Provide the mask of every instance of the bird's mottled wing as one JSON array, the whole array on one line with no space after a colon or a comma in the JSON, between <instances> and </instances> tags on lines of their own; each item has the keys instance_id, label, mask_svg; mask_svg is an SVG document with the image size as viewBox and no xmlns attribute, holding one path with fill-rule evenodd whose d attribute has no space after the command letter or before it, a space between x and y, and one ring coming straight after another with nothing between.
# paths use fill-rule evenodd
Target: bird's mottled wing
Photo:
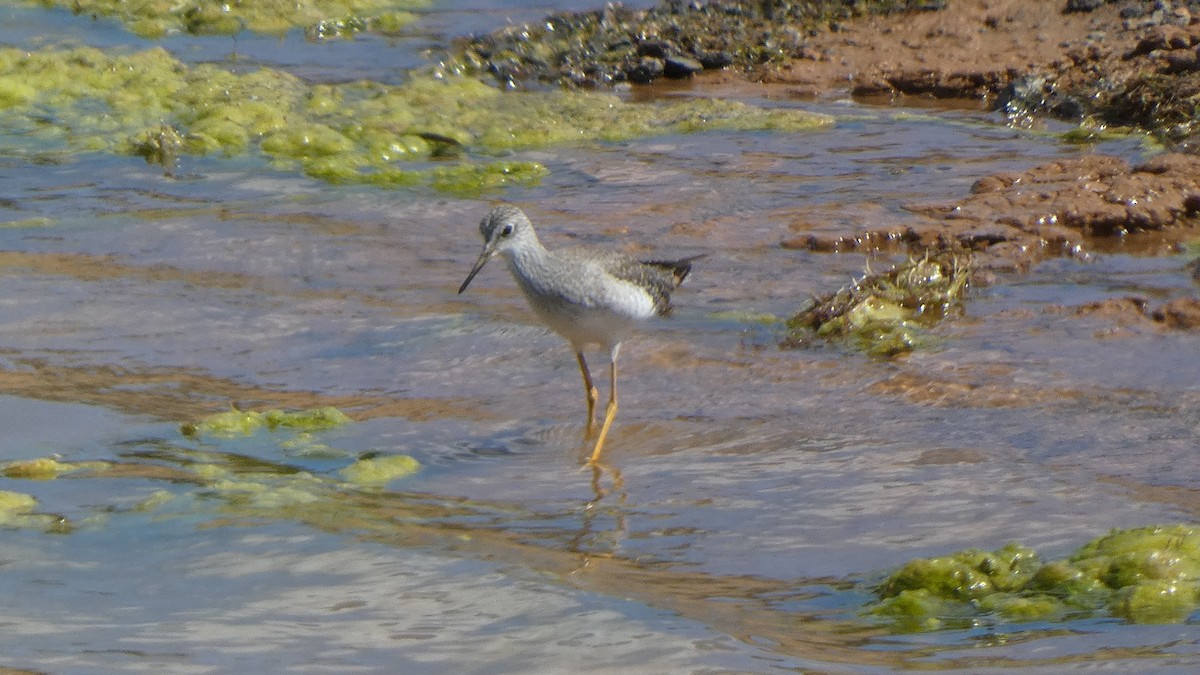
<instances>
[{"instance_id":1,"label":"bird's mottled wing","mask_svg":"<svg viewBox=\"0 0 1200 675\"><path fill-rule=\"evenodd\" d=\"M690 272L692 261L701 256L672 261L640 261L624 256L615 256L606 267L606 271L614 277L633 283L645 289L653 299L656 312L661 316L667 316L671 313L670 293L680 285Z\"/></svg>"}]
</instances>

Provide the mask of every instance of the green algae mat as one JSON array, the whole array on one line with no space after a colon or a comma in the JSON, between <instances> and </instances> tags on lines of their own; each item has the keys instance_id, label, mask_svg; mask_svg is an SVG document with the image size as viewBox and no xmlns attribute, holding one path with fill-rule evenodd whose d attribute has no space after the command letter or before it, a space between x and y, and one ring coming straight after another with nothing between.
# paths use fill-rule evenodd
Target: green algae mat
<instances>
[{"instance_id":1,"label":"green algae mat","mask_svg":"<svg viewBox=\"0 0 1200 675\"><path fill-rule=\"evenodd\" d=\"M257 0L251 2L222 2L214 0L194 0L184 3L155 0L36 0L25 4L60 7L85 16L115 18L132 33L144 38L160 38L175 33L187 33L195 35L232 35L244 30L266 34L282 34L294 28L304 29L307 35L319 38L335 37L359 31L394 32L417 19L410 10L425 8L429 3L424 0Z\"/></svg>"},{"instance_id":2,"label":"green algae mat","mask_svg":"<svg viewBox=\"0 0 1200 675\"><path fill-rule=\"evenodd\" d=\"M320 443L319 434L351 423L351 419L337 408L323 407L304 410L228 411L181 425L180 434L190 442L179 444L162 443L158 451L133 462L93 461L69 462L47 457L11 462L0 467L0 475L6 479L40 481L61 479L136 478L166 481L198 488L195 498L217 498L236 514L288 517L286 509L301 504L317 504L357 490L378 490L392 482L419 472L421 464L407 455L370 453L357 457ZM53 505L41 505L36 498L23 492L0 490L0 527L34 529L53 534L68 534L78 528L91 529L104 526L104 518L93 517L77 523L48 511ZM301 470L288 464L259 459L220 449L210 441L249 442L265 436L281 455L324 458L341 466L323 474ZM161 489L131 509L136 512L152 512L181 498Z\"/></svg>"},{"instance_id":3,"label":"green algae mat","mask_svg":"<svg viewBox=\"0 0 1200 675\"><path fill-rule=\"evenodd\" d=\"M467 77L434 72L413 74L405 85L391 86L369 81L313 85L283 71L264 67L244 74L210 64L188 66L159 47L125 54L81 48L28 51L0 48L0 134L35 147L82 152L108 152L140 156L171 171L183 156L202 155L221 157L255 156L282 170L295 170L329 182L418 186L456 193L475 193L514 184L533 184L548 173L542 164L510 158L513 152L573 144L622 141L654 135L728 129L804 132L832 123L828 117L794 110L767 110L733 101L693 99L647 104L627 102L612 94L573 91L506 92Z\"/></svg>"}]
</instances>

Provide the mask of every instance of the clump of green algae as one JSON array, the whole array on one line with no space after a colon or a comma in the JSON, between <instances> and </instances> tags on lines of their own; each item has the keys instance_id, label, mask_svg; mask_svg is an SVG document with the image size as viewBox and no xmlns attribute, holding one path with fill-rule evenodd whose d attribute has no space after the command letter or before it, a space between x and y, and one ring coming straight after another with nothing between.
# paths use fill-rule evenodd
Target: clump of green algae
<instances>
[{"instance_id":1,"label":"clump of green algae","mask_svg":"<svg viewBox=\"0 0 1200 675\"><path fill-rule=\"evenodd\" d=\"M235 409L211 415L196 422L181 424L181 433L188 436L212 435L222 437L230 437L250 435L262 429L272 430L283 428L306 432L337 428L352 420L340 410L331 406L326 406L297 411L285 411L277 408L265 411L245 411Z\"/></svg>"},{"instance_id":2,"label":"clump of green algae","mask_svg":"<svg viewBox=\"0 0 1200 675\"><path fill-rule=\"evenodd\" d=\"M271 67L240 74L211 64L185 65L160 48L115 55L91 48L26 51L0 48L0 134L79 151L103 151L137 155L171 169L183 155L260 156L283 170L294 169L327 181L388 185L426 184L443 191L473 193L506 185L537 183L547 172L541 164L501 157L516 151L585 142L621 141L654 134L696 132L714 129L810 130L833 123L829 117L792 110L766 110L737 102L706 99L643 104L627 102L611 94L578 91L506 92L470 78L434 73L414 73L405 85L393 86L367 81L315 85Z\"/></svg>"},{"instance_id":3,"label":"clump of green algae","mask_svg":"<svg viewBox=\"0 0 1200 675\"><path fill-rule=\"evenodd\" d=\"M103 469L108 466L106 462L63 462L51 457L44 457L30 460L11 462L0 467L0 475L8 478L34 480L52 480L64 474L89 470Z\"/></svg>"},{"instance_id":4,"label":"clump of green algae","mask_svg":"<svg viewBox=\"0 0 1200 675\"><path fill-rule=\"evenodd\" d=\"M961 306L967 289L971 266L970 258L963 254L943 251L908 260L886 272L870 274L835 293L815 299L812 306L789 319L787 323L790 332L783 342L784 347L802 347L815 339L840 339L865 352L879 356L891 356L912 350L922 342L925 329L941 320L952 310Z\"/></svg>"},{"instance_id":5,"label":"clump of green algae","mask_svg":"<svg viewBox=\"0 0 1200 675\"><path fill-rule=\"evenodd\" d=\"M420 470L419 461L404 455L372 455L359 458L339 470L336 477L319 476L286 464L246 457L235 453L206 450L179 450L185 469L164 472L164 467L154 464L99 462L65 462L49 457L13 462L0 466L0 477L23 480L53 480L65 475L82 474L93 477L142 475L201 485L205 494L221 498L234 509L279 509L326 500L350 488L375 490ZM293 411L274 409L263 411L233 409L181 425L180 432L188 438L208 437L235 440L265 431L289 430L293 434L278 443L281 449L301 449L303 454L324 459L342 459L345 455L316 442L313 435L348 424L352 420L336 407L325 406ZM23 493L0 491L0 526L37 528L52 532L68 532L71 523L55 515L36 513L37 499ZM149 511L172 501L171 495L160 491L134 506L133 511Z\"/></svg>"},{"instance_id":6,"label":"clump of green algae","mask_svg":"<svg viewBox=\"0 0 1200 675\"><path fill-rule=\"evenodd\" d=\"M990 552L972 548L942 557L915 559L890 576L876 591L880 599L865 611L888 622L899 631L917 631L965 627L995 616L1009 621L1055 621L1088 616L1104 611L1135 623L1166 623L1183 621L1200 606L1200 530L1183 524L1116 530L1085 545L1064 560L1043 563L1033 550L1015 543Z\"/></svg>"},{"instance_id":7,"label":"clump of green algae","mask_svg":"<svg viewBox=\"0 0 1200 675\"><path fill-rule=\"evenodd\" d=\"M189 437L210 436L220 438L234 438L253 435L261 430L273 431L284 428L296 432L293 437L280 442L280 449L312 457L336 458L342 455L327 446L316 442L313 437L314 432L337 428L351 422L351 418L335 407L325 406L296 411L286 411L278 409L259 411L235 409L207 416L198 421L183 424L180 428L182 434ZM412 474L419 470L420 464L416 459L403 455L383 455L360 458L338 471L347 483L360 487L380 487L393 480ZM235 480L228 478L229 472L218 463L198 464L197 471L217 486L262 497L271 494L273 489L269 484L247 480L243 474ZM285 484L290 499L314 485L306 473L298 471L300 485ZM271 481L278 482L277 476L271 472Z\"/></svg>"},{"instance_id":8,"label":"clump of green algae","mask_svg":"<svg viewBox=\"0 0 1200 675\"><path fill-rule=\"evenodd\" d=\"M52 517L34 513L37 503L36 498L27 494L0 490L0 527L47 529L49 524L48 519Z\"/></svg>"},{"instance_id":9,"label":"clump of green algae","mask_svg":"<svg viewBox=\"0 0 1200 675\"><path fill-rule=\"evenodd\" d=\"M378 487L398 478L406 476L415 472L419 469L420 465L416 459L403 455L391 455L360 459L340 470L340 474L348 481L359 486L370 487Z\"/></svg>"},{"instance_id":10,"label":"clump of green algae","mask_svg":"<svg viewBox=\"0 0 1200 675\"><path fill-rule=\"evenodd\" d=\"M280 464L249 459L230 453L193 452L185 472L172 474L175 480L195 482L232 503L265 508L316 501L346 485L356 487L379 487L394 479L416 472L421 465L414 459L402 456L359 460L346 467L344 480L327 479ZM330 459L345 456L313 441L313 434L345 425L352 420L336 407L325 406L302 410L288 411L277 409L258 411L233 409L180 425L182 435L194 438L206 436L227 439L252 436L260 431L288 430L293 434L280 442L281 449L297 445L308 454L322 454ZM101 461L69 462L49 457L0 464L0 475L8 479L46 481L74 475L95 477L139 475L135 465ZM0 526L34 528L59 533L69 531L72 526L65 518L35 512L38 503L34 497L21 493L0 491ZM132 508L137 511L148 511L170 501L169 492L153 496ZM160 466L143 465L150 477L164 477Z\"/></svg>"},{"instance_id":11,"label":"clump of green algae","mask_svg":"<svg viewBox=\"0 0 1200 675\"><path fill-rule=\"evenodd\" d=\"M0 528L29 529L41 530L53 534L66 534L72 530L72 525L65 519L53 514L37 512L38 502L36 498L28 494L4 490L0 490Z\"/></svg>"}]
</instances>

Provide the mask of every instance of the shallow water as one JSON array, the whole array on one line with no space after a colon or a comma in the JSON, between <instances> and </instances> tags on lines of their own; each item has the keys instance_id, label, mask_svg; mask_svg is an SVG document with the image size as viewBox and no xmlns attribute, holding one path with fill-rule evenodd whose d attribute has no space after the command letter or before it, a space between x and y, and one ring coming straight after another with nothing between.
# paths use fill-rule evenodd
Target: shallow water
<instances>
[{"instance_id":1,"label":"shallow water","mask_svg":"<svg viewBox=\"0 0 1200 675\"><path fill-rule=\"evenodd\" d=\"M973 290L964 316L937 329L937 345L890 363L831 347L781 352L772 327L728 318L731 311L788 316L812 294L834 290L864 270L865 256L785 250L778 243L801 232L840 232L905 221L904 205L954 200L982 175L1097 150L1136 160L1142 149L1134 140L1081 149L972 111L810 104L780 96L759 104L800 107L838 115L838 125L809 135L726 132L522 153L552 170L544 184L497 194L525 208L548 244L594 243L657 255L709 253L677 296L675 317L650 327L622 349L621 409L606 452L607 472L581 471L583 398L574 360L562 341L538 327L501 264L489 265L463 297L454 293L478 252L477 224L489 202L430 193L329 185L246 161L185 158L181 181L131 158L0 156L0 222L46 218L46 226L0 228L0 459L110 460L135 471L34 481L0 478L0 489L34 494L41 510L74 523L70 534L5 530L0 666L57 672L434 671L470 672L885 671L903 668L1044 669L1193 670L1200 660L1194 623L1146 627L1099 619L1057 624L983 622L976 629L894 637L856 617L872 582L912 558L1020 540L1052 559L1113 528L1197 518L1198 337L1072 316L1055 308L1134 294L1161 300L1196 291L1178 259L1110 253L1052 261ZM239 36L240 59L286 66L318 79L352 62L355 76L388 80L448 35L499 24L512 13L477 3L470 12L435 11L410 39L322 45ZM284 431L234 439L184 438L177 427L232 403L248 408L339 405L359 421L316 436L330 450L312 454ZM281 482L296 469L327 479L311 501L264 504L185 479L176 469L211 461ZM0 42L33 45L46 35L104 46L140 44L114 26L31 9L4 9ZM424 468L378 492L338 484L337 471L361 453L411 454ZM226 59L230 42L181 38L165 46L197 60ZM362 56L389 49L386 65ZM678 86L655 94L695 95Z\"/></svg>"}]
</instances>

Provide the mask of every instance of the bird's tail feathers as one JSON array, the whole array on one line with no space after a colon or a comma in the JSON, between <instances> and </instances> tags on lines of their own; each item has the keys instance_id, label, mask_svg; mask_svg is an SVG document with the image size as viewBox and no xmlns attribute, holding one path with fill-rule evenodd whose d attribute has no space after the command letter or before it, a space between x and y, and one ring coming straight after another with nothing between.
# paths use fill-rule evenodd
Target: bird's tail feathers
<instances>
[{"instance_id":1,"label":"bird's tail feathers","mask_svg":"<svg viewBox=\"0 0 1200 675\"><path fill-rule=\"evenodd\" d=\"M709 256L708 252L676 260L663 260L641 261L646 265L657 267L671 272L676 286L680 285L687 277L691 270L693 261Z\"/></svg>"}]
</instances>

